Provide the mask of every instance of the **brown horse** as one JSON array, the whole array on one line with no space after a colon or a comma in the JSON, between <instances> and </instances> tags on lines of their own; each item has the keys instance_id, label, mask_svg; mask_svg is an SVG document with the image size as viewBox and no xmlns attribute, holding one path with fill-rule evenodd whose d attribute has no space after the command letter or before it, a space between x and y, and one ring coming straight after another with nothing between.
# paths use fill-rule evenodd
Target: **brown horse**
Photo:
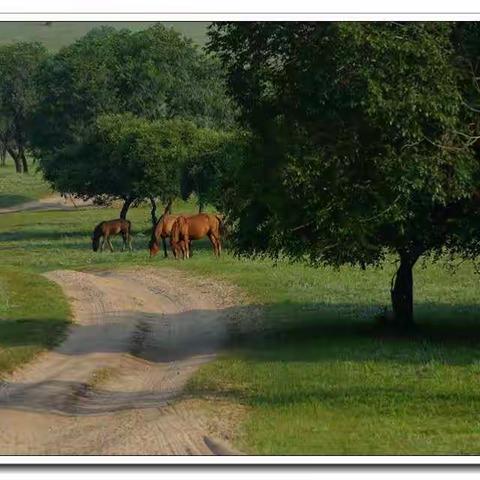
<instances>
[{"instance_id":1,"label":"brown horse","mask_svg":"<svg viewBox=\"0 0 480 480\"><path fill-rule=\"evenodd\" d=\"M99 246L102 253L105 243L106 242L109 247L111 252L113 252L113 248L109 236L121 234L123 239L123 244L122 251L128 246L129 250L132 251L131 236L131 222L123 219L114 219L116 220L102 221L95 227L92 238L92 247L94 252L98 252Z\"/></svg>"},{"instance_id":2,"label":"brown horse","mask_svg":"<svg viewBox=\"0 0 480 480\"><path fill-rule=\"evenodd\" d=\"M150 254L151 257L156 255L160 249L159 244L159 239L161 238L163 246L164 252L164 258L168 257L166 243L166 238L170 236L173 224L180 215L175 215L164 213L160 218L152 232L152 234L149 246Z\"/></svg>"},{"instance_id":3,"label":"brown horse","mask_svg":"<svg viewBox=\"0 0 480 480\"><path fill-rule=\"evenodd\" d=\"M208 236L213 248L214 254L220 257L221 249L220 233L222 221L220 216L213 214L207 214L203 213L187 217L183 216L179 216L173 224L171 233L170 242L173 253L177 259L181 252L183 258L190 258L190 244L192 240L198 240Z\"/></svg>"}]
</instances>

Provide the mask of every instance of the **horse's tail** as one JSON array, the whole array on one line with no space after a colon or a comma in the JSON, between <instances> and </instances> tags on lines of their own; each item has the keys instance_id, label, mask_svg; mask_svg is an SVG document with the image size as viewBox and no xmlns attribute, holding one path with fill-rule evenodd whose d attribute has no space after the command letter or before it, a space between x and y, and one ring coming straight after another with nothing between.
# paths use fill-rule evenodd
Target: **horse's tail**
<instances>
[{"instance_id":1,"label":"horse's tail","mask_svg":"<svg viewBox=\"0 0 480 480\"><path fill-rule=\"evenodd\" d=\"M218 214L215 214L215 218L217 219L219 227L219 233L223 238L225 231L225 227L224 223L223 216Z\"/></svg>"},{"instance_id":2,"label":"horse's tail","mask_svg":"<svg viewBox=\"0 0 480 480\"><path fill-rule=\"evenodd\" d=\"M172 227L172 235L171 235L174 242L178 242L181 240L181 236L186 234L187 223L187 219L183 216L179 216L175 221Z\"/></svg>"},{"instance_id":3,"label":"horse's tail","mask_svg":"<svg viewBox=\"0 0 480 480\"><path fill-rule=\"evenodd\" d=\"M178 217L174 222L172 226L171 233L171 241L176 244L179 242L180 238L180 222L182 218L183 217Z\"/></svg>"}]
</instances>

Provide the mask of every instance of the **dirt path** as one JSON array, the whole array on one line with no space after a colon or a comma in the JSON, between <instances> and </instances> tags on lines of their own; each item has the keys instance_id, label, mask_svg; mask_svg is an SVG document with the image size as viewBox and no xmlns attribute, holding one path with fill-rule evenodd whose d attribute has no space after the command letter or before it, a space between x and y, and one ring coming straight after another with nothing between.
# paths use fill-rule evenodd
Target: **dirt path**
<instances>
[{"instance_id":1,"label":"dirt path","mask_svg":"<svg viewBox=\"0 0 480 480\"><path fill-rule=\"evenodd\" d=\"M74 205L71 198L64 199L60 194L57 193L44 198L23 203L9 207L0 208L0 214L23 212L24 211L43 211L58 210L65 211L86 206L92 205L92 201L86 201L79 199L75 199L75 204Z\"/></svg>"},{"instance_id":2,"label":"dirt path","mask_svg":"<svg viewBox=\"0 0 480 480\"><path fill-rule=\"evenodd\" d=\"M50 272L47 277L61 285L71 300L76 321L66 339L56 350L47 353L0 383L0 454L235 454L223 440L222 421L217 417L213 436L209 419L189 407L189 402L174 402L181 392L187 380L198 367L211 359L227 337L228 329L227 317L232 315L233 288L207 280L193 280L177 270L137 269L125 271L90 273L67 271Z\"/></svg>"}]
</instances>

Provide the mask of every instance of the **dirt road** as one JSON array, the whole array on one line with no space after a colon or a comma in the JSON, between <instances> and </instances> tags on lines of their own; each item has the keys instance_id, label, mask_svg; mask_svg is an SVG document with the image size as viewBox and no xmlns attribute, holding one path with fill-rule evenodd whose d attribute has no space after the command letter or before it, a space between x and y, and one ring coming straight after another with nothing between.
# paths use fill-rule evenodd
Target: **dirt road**
<instances>
[{"instance_id":1,"label":"dirt road","mask_svg":"<svg viewBox=\"0 0 480 480\"><path fill-rule=\"evenodd\" d=\"M55 350L44 354L28 365L0 383L0 454L155 454L236 454L225 442L221 417L212 425L209 418L189 407L189 401L175 402L192 373L202 364L212 359L228 334L227 318L232 315L235 292L232 288L209 280L197 280L175 270L137 269L125 271L86 273L70 271L52 271L46 276L61 285L72 303L75 321L65 341Z\"/></svg>"}]
</instances>

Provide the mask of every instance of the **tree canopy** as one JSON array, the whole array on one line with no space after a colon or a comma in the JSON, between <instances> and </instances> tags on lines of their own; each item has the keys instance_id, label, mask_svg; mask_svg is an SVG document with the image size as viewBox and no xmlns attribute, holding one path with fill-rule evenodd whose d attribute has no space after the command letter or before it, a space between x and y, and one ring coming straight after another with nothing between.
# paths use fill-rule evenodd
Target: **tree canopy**
<instances>
[{"instance_id":1,"label":"tree canopy","mask_svg":"<svg viewBox=\"0 0 480 480\"><path fill-rule=\"evenodd\" d=\"M229 90L240 109L242 122L254 133L251 154L246 159L236 185L236 198L244 200L229 205L229 213L237 222L237 250L246 253L266 252L272 255L285 254L295 259L308 259L315 264L356 264L363 267L381 262L391 252L397 253L400 263L392 288L392 303L396 322L409 325L413 320L412 267L421 255L453 247L459 252L479 234L471 216L472 199L479 184L479 161L472 146L475 136L469 126L471 110L467 113L464 104L465 87L455 42L455 23L305 23L223 22L211 26L209 49L219 55L227 72ZM471 44L479 46L478 35Z\"/></svg>"},{"instance_id":2,"label":"tree canopy","mask_svg":"<svg viewBox=\"0 0 480 480\"><path fill-rule=\"evenodd\" d=\"M169 120L179 119L190 122L194 126L208 128L227 128L233 124L232 103L227 97L219 62L202 52L189 40L160 24L139 32L106 28L95 29L78 41L62 50L43 64L39 77L42 93L41 102L34 119L36 127L33 136L35 151L47 178L56 185L62 184L67 191L87 195L126 195L134 194L136 189L126 191L118 172L125 172L125 180L131 182L133 172L126 174L126 169L113 167L116 173L110 176L111 185L103 192L105 181L104 171L93 164L95 155L88 161L88 156L76 154L92 147L90 143L100 127L102 116L130 114L146 121ZM132 117L117 117L127 119L128 127L132 125ZM168 162L158 160L166 169ZM118 122L119 133L125 131ZM75 176L65 174L68 168ZM143 129L148 124L139 120ZM103 175L98 178L92 178L98 173ZM160 138L165 139L160 131Z\"/></svg>"},{"instance_id":3,"label":"tree canopy","mask_svg":"<svg viewBox=\"0 0 480 480\"><path fill-rule=\"evenodd\" d=\"M105 115L98 117L90 134L80 143L69 148L62 149L58 155L48 157L42 162L46 178L60 191L73 191L84 197L100 196L123 199L126 203L121 215L125 216L132 202L147 198L151 200L158 199L165 205L181 194L181 178L187 168L199 158L212 153L223 135L211 129L197 127L192 121L180 119L168 119L150 120L127 113Z\"/></svg>"}]
</instances>

